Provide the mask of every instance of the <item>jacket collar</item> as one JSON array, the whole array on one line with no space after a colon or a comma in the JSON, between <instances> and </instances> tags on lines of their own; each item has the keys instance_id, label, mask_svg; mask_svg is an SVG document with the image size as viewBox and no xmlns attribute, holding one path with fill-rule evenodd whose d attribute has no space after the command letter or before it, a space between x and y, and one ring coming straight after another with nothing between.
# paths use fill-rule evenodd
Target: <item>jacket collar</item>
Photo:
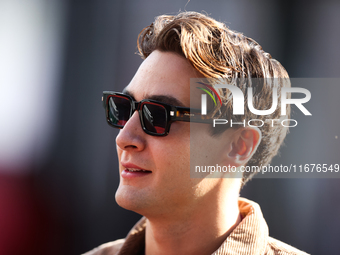
<instances>
[{"instance_id":1,"label":"jacket collar","mask_svg":"<svg viewBox=\"0 0 340 255\"><path fill-rule=\"evenodd\" d=\"M242 220L240 223L232 232L222 244L212 255L231 255L264 254L266 247L269 234L267 225L264 219L260 208L258 204L249 200L243 198L239 198L239 209L242 216ZM144 254L145 244L145 235L146 219L144 216L132 229L127 236L124 244L117 255L140 255Z\"/></svg>"}]
</instances>

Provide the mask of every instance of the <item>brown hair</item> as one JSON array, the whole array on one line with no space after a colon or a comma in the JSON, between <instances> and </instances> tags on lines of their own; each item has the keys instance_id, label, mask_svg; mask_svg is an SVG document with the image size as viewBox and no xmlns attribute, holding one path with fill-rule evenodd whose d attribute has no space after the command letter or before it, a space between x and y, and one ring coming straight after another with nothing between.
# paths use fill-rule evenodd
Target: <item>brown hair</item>
<instances>
[{"instance_id":1,"label":"brown hair","mask_svg":"<svg viewBox=\"0 0 340 255\"><path fill-rule=\"evenodd\" d=\"M231 84L235 84L241 89L247 100L247 87L251 86L253 90L253 104L255 109L267 109L268 105L272 105L272 88L276 86L279 100L280 99L281 87L290 87L289 75L279 62L271 58L270 54L263 51L261 46L254 40L227 28L224 24L198 12L182 12L175 16L164 15L156 17L155 22L142 30L138 37L137 43L139 52L142 57L146 58L155 50L174 52L184 56L193 66L197 70L207 78L222 79ZM246 166L264 166L270 163L271 159L275 156L289 129L279 124L273 126L269 123L261 126L262 139L256 152ZM213 117L230 119L240 122L244 120L255 119L265 120L264 116L258 116L251 113L246 106L244 115L232 115L232 95L230 91L225 89L220 89L219 93L222 100L222 105L215 109ZM270 116L266 115L266 119L280 119L281 107L280 100L277 108ZM256 173L245 173L243 175L243 184ZM214 128L213 135L218 135L226 129ZM290 115L290 109L287 105L287 113L286 117Z\"/></svg>"}]
</instances>

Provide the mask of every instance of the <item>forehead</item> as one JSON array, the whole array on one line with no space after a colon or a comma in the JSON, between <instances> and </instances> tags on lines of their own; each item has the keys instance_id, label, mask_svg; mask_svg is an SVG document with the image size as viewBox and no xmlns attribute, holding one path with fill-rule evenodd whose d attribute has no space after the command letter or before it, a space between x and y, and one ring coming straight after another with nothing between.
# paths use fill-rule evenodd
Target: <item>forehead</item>
<instances>
[{"instance_id":1,"label":"forehead","mask_svg":"<svg viewBox=\"0 0 340 255\"><path fill-rule=\"evenodd\" d=\"M127 91L138 101L149 98L155 98L155 96L166 96L175 98L185 106L189 106L190 102L190 78L198 78L203 77L199 72L195 70L187 59L175 53L167 52L154 51L145 59L137 71L135 75L129 84L124 90Z\"/></svg>"}]
</instances>

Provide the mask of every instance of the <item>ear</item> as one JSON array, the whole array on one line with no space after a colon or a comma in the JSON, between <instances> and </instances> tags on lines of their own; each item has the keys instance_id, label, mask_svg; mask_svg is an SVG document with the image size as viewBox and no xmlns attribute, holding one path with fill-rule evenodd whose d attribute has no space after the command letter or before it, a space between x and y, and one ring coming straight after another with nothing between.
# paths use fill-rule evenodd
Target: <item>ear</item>
<instances>
[{"instance_id":1,"label":"ear","mask_svg":"<svg viewBox=\"0 0 340 255\"><path fill-rule=\"evenodd\" d=\"M253 155L255 152L261 140L261 132L258 128L254 127L246 127L248 128L243 128L239 129L234 133L234 137L233 141L231 145L231 149L229 152L228 156L232 163L237 167L243 165L245 165Z\"/></svg>"}]
</instances>

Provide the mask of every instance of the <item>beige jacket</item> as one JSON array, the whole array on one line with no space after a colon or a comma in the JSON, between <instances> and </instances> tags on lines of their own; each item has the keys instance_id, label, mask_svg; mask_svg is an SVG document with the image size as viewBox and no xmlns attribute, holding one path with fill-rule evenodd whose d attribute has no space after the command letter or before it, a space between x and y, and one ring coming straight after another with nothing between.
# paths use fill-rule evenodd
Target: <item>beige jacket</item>
<instances>
[{"instance_id":1,"label":"beige jacket","mask_svg":"<svg viewBox=\"0 0 340 255\"><path fill-rule=\"evenodd\" d=\"M240 197L239 202L239 208L243 219L222 244L212 255L294 255L307 255L307 254L289 245L270 237L269 238L268 228L258 204L249 200ZM85 255L144 255L145 229L146 218L144 216L131 230L125 239L121 239L104 244L95 249L84 254Z\"/></svg>"}]
</instances>

